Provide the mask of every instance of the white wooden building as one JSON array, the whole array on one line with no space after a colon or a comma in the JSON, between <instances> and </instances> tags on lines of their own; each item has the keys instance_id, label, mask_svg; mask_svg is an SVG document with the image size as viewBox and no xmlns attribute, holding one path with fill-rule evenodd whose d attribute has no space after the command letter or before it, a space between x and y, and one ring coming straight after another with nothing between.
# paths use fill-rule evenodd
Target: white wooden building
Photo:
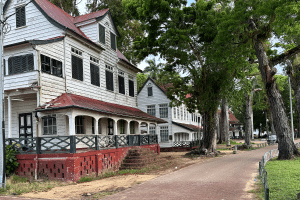
<instances>
[{"instance_id":1,"label":"white wooden building","mask_svg":"<svg viewBox=\"0 0 300 200\"><path fill-rule=\"evenodd\" d=\"M142 71L129 62L117 48L117 38L119 34L114 24L110 11L107 9L77 17L73 17L51 3L47 0L34 0L29 4L30 0L7 0L4 7L4 18L11 15L6 22L11 28L10 32L5 34L4 43L4 60L5 76L4 80L5 88L5 124L6 138L54 136L93 134L113 135L120 134L131 134L150 133L149 126L157 127L157 123L163 123L164 121L141 111L137 107L137 86L136 73Z\"/></svg>"},{"instance_id":2,"label":"white wooden building","mask_svg":"<svg viewBox=\"0 0 300 200\"><path fill-rule=\"evenodd\" d=\"M158 85L154 80L149 77L141 88L138 94L137 98L138 104L138 108L147 113L155 117L158 117L168 122L167 123L159 124L159 133L158 135L160 147L175 147L185 142L189 142L200 138L200 132L199 128L201 125L201 115L197 112L193 113L189 113L185 105L184 104L178 107L169 107L170 100L166 94L168 87L171 87L171 84L163 85ZM150 131L155 128L150 126Z\"/></svg>"}]
</instances>

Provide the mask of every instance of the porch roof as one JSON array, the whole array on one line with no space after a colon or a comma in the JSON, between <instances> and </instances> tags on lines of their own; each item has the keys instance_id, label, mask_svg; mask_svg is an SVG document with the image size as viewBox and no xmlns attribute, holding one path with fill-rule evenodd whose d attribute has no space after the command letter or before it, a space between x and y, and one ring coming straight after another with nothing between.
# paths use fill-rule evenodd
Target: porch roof
<instances>
[{"instance_id":1,"label":"porch roof","mask_svg":"<svg viewBox=\"0 0 300 200\"><path fill-rule=\"evenodd\" d=\"M167 122L161 119L157 118L142 111L136 108L121 105L102 101L78 95L66 93L65 93L60 96L46 104L45 106L39 107L38 107L36 111L38 112L42 112L52 110L62 109L69 108L78 108L83 109L90 110L102 113L115 115L120 116L129 117L137 119L141 119L150 121L158 123L167 123Z\"/></svg>"},{"instance_id":2,"label":"porch roof","mask_svg":"<svg viewBox=\"0 0 300 200\"><path fill-rule=\"evenodd\" d=\"M172 121L172 123L183 128L187 129L191 131L199 131L199 127L202 131L202 127L194 126L196 125L188 124L180 123Z\"/></svg>"}]
</instances>

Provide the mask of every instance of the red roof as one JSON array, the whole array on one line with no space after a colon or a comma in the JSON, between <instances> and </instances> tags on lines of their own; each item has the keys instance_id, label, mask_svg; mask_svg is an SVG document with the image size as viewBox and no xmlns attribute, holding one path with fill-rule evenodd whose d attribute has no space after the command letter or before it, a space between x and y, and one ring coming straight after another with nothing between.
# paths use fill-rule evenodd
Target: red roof
<instances>
[{"instance_id":1,"label":"red roof","mask_svg":"<svg viewBox=\"0 0 300 200\"><path fill-rule=\"evenodd\" d=\"M229 109L228 113L229 111L229 123L232 124L243 124L239 122L239 121ZM221 112L221 110L218 110L219 115Z\"/></svg>"},{"instance_id":2,"label":"red roof","mask_svg":"<svg viewBox=\"0 0 300 200\"><path fill-rule=\"evenodd\" d=\"M35 1L43 10L47 15L60 24L72 30L78 34L82 36L87 39L89 39L79 28L75 26L74 21L75 18L70 15L64 11L47 0L35 0Z\"/></svg>"},{"instance_id":3,"label":"red roof","mask_svg":"<svg viewBox=\"0 0 300 200\"><path fill-rule=\"evenodd\" d=\"M167 123L167 122L161 119L157 118L142 111L136 108L121 105L102 101L78 95L65 93L60 96L55 99L54 99L47 104L50 106L43 106L36 109L39 111L45 111L55 109L62 109L71 107L84 109L91 110L103 113L116 115L120 116L131 117L139 119L143 119L156 122L159 123Z\"/></svg>"},{"instance_id":4,"label":"red roof","mask_svg":"<svg viewBox=\"0 0 300 200\"><path fill-rule=\"evenodd\" d=\"M106 12L110 9L104 9L102 10L101 10L87 14L75 17L73 22L74 24L78 23L92 19L99 17L100 17L106 14Z\"/></svg>"},{"instance_id":5,"label":"red roof","mask_svg":"<svg viewBox=\"0 0 300 200\"><path fill-rule=\"evenodd\" d=\"M87 14L75 17L72 16L58 7L47 0L35 0L35 1L47 15L57 22L61 25L75 32L86 39L88 39L90 42L95 43L89 39L75 24L76 23L82 22L91 19L103 16L104 15L109 11L109 9L105 9ZM118 50L117 49L117 54L119 59L122 59L131 64L125 56Z\"/></svg>"}]
</instances>

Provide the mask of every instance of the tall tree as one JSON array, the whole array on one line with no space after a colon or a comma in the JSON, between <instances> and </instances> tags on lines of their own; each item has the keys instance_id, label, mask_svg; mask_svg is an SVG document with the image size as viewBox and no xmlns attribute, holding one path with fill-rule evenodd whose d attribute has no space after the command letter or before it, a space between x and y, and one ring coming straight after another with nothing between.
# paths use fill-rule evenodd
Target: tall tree
<instances>
[{"instance_id":1,"label":"tall tree","mask_svg":"<svg viewBox=\"0 0 300 200\"><path fill-rule=\"evenodd\" d=\"M219 33L219 37L220 45L231 43L236 43L245 48L251 48L255 50L257 59L259 64L259 68L266 92L268 98L269 106L274 122L274 126L278 139L279 159L289 159L296 155L300 155L298 150L293 142L288 118L284 109L282 98L277 86L274 75L275 75L277 71L275 67L278 64L283 62L300 52L300 45L295 44L290 46L290 49L279 55L274 54L270 48L268 42L273 35L277 37L292 37L300 34L299 26L300 20L299 16L300 6L300 1L271 0L267 1L253 0L236 0L232 6L228 7L228 13L229 13L223 21Z\"/></svg>"},{"instance_id":2,"label":"tall tree","mask_svg":"<svg viewBox=\"0 0 300 200\"><path fill-rule=\"evenodd\" d=\"M77 6L82 0L49 0L49 1L63 10L73 16L73 17L81 15L80 14L80 13Z\"/></svg>"},{"instance_id":3,"label":"tall tree","mask_svg":"<svg viewBox=\"0 0 300 200\"><path fill-rule=\"evenodd\" d=\"M155 55L159 55L167 61L165 70L181 72L185 76L181 79L176 79L172 80L173 88L169 90L167 94L172 101L172 105L179 105L183 103L187 106L191 113L196 109L202 113L204 124L204 135L200 153L206 152L211 153L216 153L216 143L217 111L221 98L225 96L229 88L234 84L233 79L236 76L242 74L241 70L231 67L235 64L240 67L242 62L246 60L239 55L243 52L231 48L231 57L221 54L215 54L217 48L230 48L218 45L214 41L218 31L218 22L222 20L225 9L224 5L219 7L215 2L209 2L201 0L187 8L185 0L159 0L155 1L139 0L123 0L123 4L127 12L134 18L140 20L145 33L144 37L141 37L135 44L139 58L144 58L151 54ZM190 94L190 98L186 98L186 94Z\"/></svg>"},{"instance_id":4,"label":"tall tree","mask_svg":"<svg viewBox=\"0 0 300 200\"><path fill-rule=\"evenodd\" d=\"M120 36L118 39L118 48L125 56L127 58L134 64L138 64L141 60L134 56L135 49L133 49L133 42L137 40L137 38L142 37L143 33L140 22L136 20L132 19L129 18L129 17L125 12L124 8L122 4L122 0L90 0L86 5L87 8L89 12L94 12L100 10L109 8L114 20L116 26L120 34Z\"/></svg>"},{"instance_id":5,"label":"tall tree","mask_svg":"<svg viewBox=\"0 0 300 200\"><path fill-rule=\"evenodd\" d=\"M230 145L229 128L229 118L228 107L228 103L227 99L223 98L221 101L221 108L220 119L221 123L220 130L220 134L219 143L223 143L221 142L225 141L227 145Z\"/></svg>"},{"instance_id":6,"label":"tall tree","mask_svg":"<svg viewBox=\"0 0 300 200\"><path fill-rule=\"evenodd\" d=\"M156 64L156 62L155 58L151 59L146 60L146 63L149 65L144 69L143 73L148 73L150 77L156 80L158 79L158 76L161 72L164 65L162 63Z\"/></svg>"}]
</instances>

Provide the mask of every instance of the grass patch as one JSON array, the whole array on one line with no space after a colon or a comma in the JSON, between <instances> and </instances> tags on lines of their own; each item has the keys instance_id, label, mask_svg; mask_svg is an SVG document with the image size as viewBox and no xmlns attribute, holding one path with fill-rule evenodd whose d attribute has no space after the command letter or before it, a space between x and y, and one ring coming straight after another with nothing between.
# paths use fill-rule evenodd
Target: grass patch
<instances>
[{"instance_id":1,"label":"grass patch","mask_svg":"<svg viewBox=\"0 0 300 200\"><path fill-rule=\"evenodd\" d=\"M262 183L260 178L259 175L256 177L256 182L254 184L254 189L247 192L250 193L254 193L256 199L260 200L264 200L264 188L263 183Z\"/></svg>"},{"instance_id":2,"label":"grass patch","mask_svg":"<svg viewBox=\"0 0 300 200\"><path fill-rule=\"evenodd\" d=\"M280 160L274 159L268 162L267 163L265 167L268 173L268 184L270 192L270 199L274 200L291 199L296 199L298 193L300 193L300 158L295 158L297 159L289 160Z\"/></svg>"},{"instance_id":3,"label":"grass patch","mask_svg":"<svg viewBox=\"0 0 300 200\"><path fill-rule=\"evenodd\" d=\"M58 181L52 181L48 180L42 181L35 181L24 177L20 177L16 175L10 176L12 177L7 178L6 187L5 189L3 188L0 189L0 194L3 195L19 195L23 193L36 192L42 192L50 190L54 187L59 186L69 185L73 183L68 182Z\"/></svg>"},{"instance_id":4,"label":"grass patch","mask_svg":"<svg viewBox=\"0 0 300 200\"><path fill-rule=\"evenodd\" d=\"M236 142L235 140L230 140L230 144L233 145L241 145L244 144L240 142ZM226 142L221 143L225 145L228 143Z\"/></svg>"}]
</instances>

